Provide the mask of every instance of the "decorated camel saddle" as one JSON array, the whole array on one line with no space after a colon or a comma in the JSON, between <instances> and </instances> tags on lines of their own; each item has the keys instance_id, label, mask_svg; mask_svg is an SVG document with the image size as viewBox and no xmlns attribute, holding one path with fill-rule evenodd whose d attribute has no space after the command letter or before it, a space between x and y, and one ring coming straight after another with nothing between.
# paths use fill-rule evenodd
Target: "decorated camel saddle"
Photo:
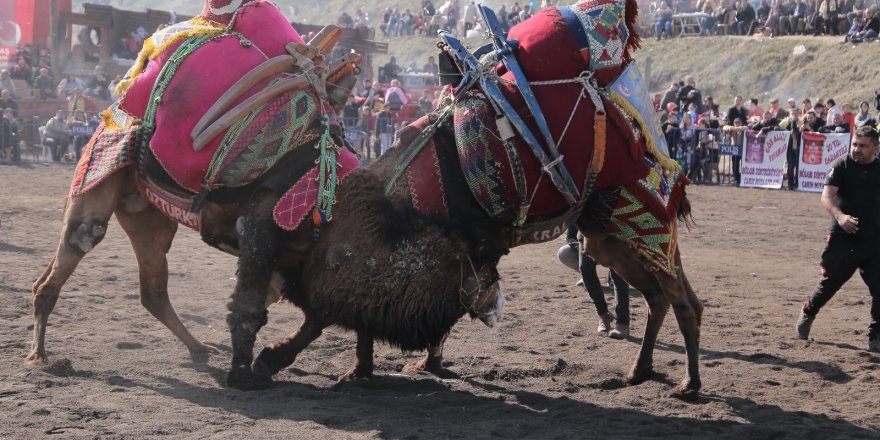
<instances>
[{"instance_id":1,"label":"decorated camel saddle","mask_svg":"<svg viewBox=\"0 0 880 440\"><path fill-rule=\"evenodd\" d=\"M461 81L438 114L418 121L401 134L402 146L410 143L422 151L404 153L399 173L388 186L405 186L415 204L425 212L444 213L447 205L443 194L435 194L429 181L443 178L431 140L419 132L452 120L461 170L476 200L489 216L513 224L516 245L552 239L565 231L564 224L584 212L612 235L628 243L658 268L675 275L676 215L687 179L671 159L640 74L629 54L640 43L633 24L637 9L634 0L584 0L570 6L547 7L504 34L490 8L480 7L491 43L471 52L451 34L441 34L443 50L453 61Z\"/></svg>"},{"instance_id":2,"label":"decorated camel saddle","mask_svg":"<svg viewBox=\"0 0 880 440\"><path fill-rule=\"evenodd\" d=\"M276 222L284 229L295 229L315 206L320 192L330 190L359 164L356 155L345 148L334 110L328 103L324 84L331 69L336 76L354 64L349 57L334 68L325 66L321 52L330 48L307 45L274 4L264 0L207 0L203 11L195 18L160 29L146 40L136 61L116 90L121 98L103 113L103 121L85 150L69 195L75 196L89 190L116 170L137 162L141 175L139 180L148 199L167 214L194 229L199 229L198 200L218 190L249 186L298 149L302 162L316 163L273 187L281 197L274 211ZM336 38L323 35L314 43L332 45ZM329 206L322 206L321 216L329 217Z\"/></svg>"}]
</instances>

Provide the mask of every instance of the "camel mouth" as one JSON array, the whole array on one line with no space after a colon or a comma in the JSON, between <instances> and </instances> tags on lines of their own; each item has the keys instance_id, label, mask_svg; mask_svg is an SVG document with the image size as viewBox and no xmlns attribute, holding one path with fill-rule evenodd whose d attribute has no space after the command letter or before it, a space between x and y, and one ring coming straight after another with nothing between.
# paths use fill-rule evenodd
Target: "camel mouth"
<instances>
[{"instance_id":1,"label":"camel mouth","mask_svg":"<svg viewBox=\"0 0 880 440\"><path fill-rule=\"evenodd\" d=\"M505 298L499 291L494 305L488 312L480 313L479 318L487 327L494 328L498 321L500 321L503 313L503 309L506 302Z\"/></svg>"}]
</instances>

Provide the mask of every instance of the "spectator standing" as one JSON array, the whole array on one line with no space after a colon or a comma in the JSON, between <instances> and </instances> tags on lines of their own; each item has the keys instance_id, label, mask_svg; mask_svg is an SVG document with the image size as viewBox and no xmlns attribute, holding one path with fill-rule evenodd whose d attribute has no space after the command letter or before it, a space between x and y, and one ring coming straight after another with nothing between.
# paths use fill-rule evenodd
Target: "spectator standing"
<instances>
[{"instance_id":1,"label":"spectator standing","mask_svg":"<svg viewBox=\"0 0 880 440\"><path fill-rule=\"evenodd\" d=\"M469 1L466 5L463 10L462 18L464 30L465 34L474 27L479 16L478 9L474 1ZM520 11L516 11L517 13Z\"/></svg>"},{"instance_id":2,"label":"spectator standing","mask_svg":"<svg viewBox=\"0 0 880 440\"><path fill-rule=\"evenodd\" d=\"M770 107L768 111L771 113L772 117L780 121L788 117L788 111L784 109L780 106L778 98L772 98L770 102Z\"/></svg>"},{"instance_id":3,"label":"spectator standing","mask_svg":"<svg viewBox=\"0 0 880 440\"><path fill-rule=\"evenodd\" d=\"M365 107L370 108L373 106L376 94L376 90L372 87L372 80L366 77L363 81L363 86L362 90L358 93L359 103Z\"/></svg>"},{"instance_id":4,"label":"spectator standing","mask_svg":"<svg viewBox=\"0 0 880 440\"><path fill-rule=\"evenodd\" d=\"M2 120L0 120L0 152L5 152L8 148L10 159L14 162L18 162L21 160L20 155L20 140L21 128L11 109L7 108L2 111Z\"/></svg>"},{"instance_id":5,"label":"spectator standing","mask_svg":"<svg viewBox=\"0 0 880 440\"><path fill-rule=\"evenodd\" d=\"M800 109L797 108L796 101L794 98L790 97L787 101L787 115L795 118L800 117L801 113Z\"/></svg>"},{"instance_id":6,"label":"spectator standing","mask_svg":"<svg viewBox=\"0 0 880 440\"><path fill-rule=\"evenodd\" d=\"M797 186L799 163L800 140L802 133L802 122L796 109L790 113L788 117L781 121L780 126L783 130L787 130L791 132L788 149L786 151L786 158L787 168L786 176L789 190L796 190Z\"/></svg>"},{"instance_id":7,"label":"spectator standing","mask_svg":"<svg viewBox=\"0 0 880 440\"><path fill-rule=\"evenodd\" d=\"M661 110L666 109L669 103L677 103L677 96L680 86L677 82L673 82L670 86L665 92L660 104Z\"/></svg>"},{"instance_id":8,"label":"spectator standing","mask_svg":"<svg viewBox=\"0 0 880 440\"><path fill-rule=\"evenodd\" d=\"M7 109L12 110L14 116L17 117L18 115L18 110L19 106L17 101L12 95L9 89L3 89L0 92L0 111Z\"/></svg>"},{"instance_id":9,"label":"spectator standing","mask_svg":"<svg viewBox=\"0 0 880 440\"><path fill-rule=\"evenodd\" d=\"M400 66L397 63L396 57L391 56L389 62L383 66L383 72L385 81L379 81L382 82L389 82L394 79L399 79L399 75L402 70Z\"/></svg>"},{"instance_id":10,"label":"spectator standing","mask_svg":"<svg viewBox=\"0 0 880 440\"><path fill-rule=\"evenodd\" d=\"M762 115L762 119L759 121L750 125L749 128L754 131L759 131L763 133L775 130L779 130L779 120L772 116L771 111L767 110Z\"/></svg>"},{"instance_id":11,"label":"spectator standing","mask_svg":"<svg viewBox=\"0 0 880 440\"><path fill-rule=\"evenodd\" d=\"M86 108L86 100L82 88L76 88L73 94L67 98L68 122L69 124L73 122L74 117L76 111L85 112Z\"/></svg>"},{"instance_id":12,"label":"spectator standing","mask_svg":"<svg viewBox=\"0 0 880 440\"><path fill-rule=\"evenodd\" d=\"M725 125L722 129L722 131L726 137L727 143L742 146L744 134L748 127L745 125L740 117L735 117L730 125ZM740 154L735 154L731 155L733 177L736 186L739 186L741 179L741 151L738 151Z\"/></svg>"},{"instance_id":13,"label":"spectator standing","mask_svg":"<svg viewBox=\"0 0 880 440\"><path fill-rule=\"evenodd\" d=\"M801 339L808 339L812 325L818 312L852 276L858 268L872 298L870 310L871 318L867 334L868 340L867 351L880 352L880 162L876 158L880 141L877 130L866 125L858 129L853 137L848 155L834 163L827 175L821 199L822 205L833 219L826 245L821 258L822 276L816 289L804 305L796 325L797 336Z\"/></svg>"},{"instance_id":14,"label":"spectator standing","mask_svg":"<svg viewBox=\"0 0 880 440\"><path fill-rule=\"evenodd\" d=\"M390 81L390 86L385 93L385 106L392 112L398 112L402 107L408 103L408 97L401 87L400 81L396 79Z\"/></svg>"},{"instance_id":15,"label":"spectator standing","mask_svg":"<svg viewBox=\"0 0 880 440\"><path fill-rule=\"evenodd\" d=\"M869 105L867 101L862 101L859 105L859 111L855 117L855 126L860 127L863 125L870 125L876 128L877 122L869 113Z\"/></svg>"},{"instance_id":16,"label":"spectator standing","mask_svg":"<svg viewBox=\"0 0 880 440\"><path fill-rule=\"evenodd\" d=\"M424 114L428 114L432 112L434 108L433 103L434 97L429 89L425 89L422 96L418 99L418 104L423 115Z\"/></svg>"},{"instance_id":17,"label":"spectator standing","mask_svg":"<svg viewBox=\"0 0 880 440\"><path fill-rule=\"evenodd\" d=\"M750 98L750 106L749 110L747 114L748 118L760 118L763 116L764 110L759 104L758 98ZM748 121L748 119L745 120Z\"/></svg>"},{"instance_id":18,"label":"spectator standing","mask_svg":"<svg viewBox=\"0 0 880 440\"><path fill-rule=\"evenodd\" d=\"M808 112L813 111L813 106L811 101L809 98L805 98L802 103L803 105L801 112L802 117L806 116Z\"/></svg>"},{"instance_id":19,"label":"spectator standing","mask_svg":"<svg viewBox=\"0 0 880 440\"><path fill-rule=\"evenodd\" d=\"M0 90L7 89L11 92L12 97L18 99L18 94L16 90L15 85L8 69L2 69L0 72Z\"/></svg>"},{"instance_id":20,"label":"spectator standing","mask_svg":"<svg viewBox=\"0 0 880 440\"><path fill-rule=\"evenodd\" d=\"M815 111L811 110L804 116L802 126L802 132L819 132L821 127L825 126L825 121L818 117Z\"/></svg>"},{"instance_id":21,"label":"spectator standing","mask_svg":"<svg viewBox=\"0 0 880 440\"><path fill-rule=\"evenodd\" d=\"M597 273L597 263L588 255L582 252L584 245L582 237L574 226L569 226L566 238L568 243L562 246L557 253L558 259L566 266L579 271L585 288L596 309L600 321L597 327L597 333L608 336L614 339L624 339L629 335L630 327L629 294L629 286L614 270L609 270L609 285L613 289L617 302L614 316L610 313L603 289Z\"/></svg>"},{"instance_id":22,"label":"spectator standing","mask_svg":"<svg viewBox=\"0 0 880 440\"><path fill-rule=\"evenodd\" d=\"M77 163L80 160L82 147L87 143L91 135L89 131L88 122L83 111L79 110L75 110L68 124L68 127L71 133L71 137L74 153L74 158Z\"/></svg>"},{"instance_id":23,"label":"spectator standing","mask_svg":"<svg viewBox=\"0 0 880 440\"><path fill-rule=\"evenodd\" d=\"M439 68L435 60L435 56L429 56L427 63L423 65L422 70L423 72L428 73L436 76L439 72Z\"/></svg>"}]
</instances>

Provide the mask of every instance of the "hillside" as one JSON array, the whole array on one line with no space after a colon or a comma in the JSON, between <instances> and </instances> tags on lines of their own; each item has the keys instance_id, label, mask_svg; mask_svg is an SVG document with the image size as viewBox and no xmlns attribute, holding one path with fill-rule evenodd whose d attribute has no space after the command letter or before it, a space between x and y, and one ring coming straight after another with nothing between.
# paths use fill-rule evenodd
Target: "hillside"
<instances>
[{"instance_id":1,"label":"hillside","mask_svg":"<svg viewBox=\"0 0 880 440\"><path fill-rule=\"evenodd\" d=\"M838 37L792 37L770 38L736 37L706 37L662 40L645 39L644 46L635 56L650 79L650 90L661 93L672 80L693 75L705 95L710 94L725 108L735 94L759 98L762 103L774 96L783 99L792 96L799 101L804 97L833 97L840 102L873 101L873 92L880 86L873 78L880 78L880 65L860 61L877 59L880 54L880 43L841 45ZM378 23L379 14L386 7L411 7L418 2L403 0L276 0L291 20L313 23L331 23L343 11L352 13L360 7L369 13L372 23ZM400 65L405 66L414 61L421 66L428 56L436 52L435 40L430 38L395 38L389 40L391 54L396 55ZM158 9L173 9L180 13L194 14L200 10L201 1L186 2L179 0L114 0L113 6L136 10L147 7ZM501 0L483 1L492 6L500 6ZM377 64L386 63L387 55L376 59ZM482 41L470 41L471 46L478 46Z\"/></svg>"}]
</instances>

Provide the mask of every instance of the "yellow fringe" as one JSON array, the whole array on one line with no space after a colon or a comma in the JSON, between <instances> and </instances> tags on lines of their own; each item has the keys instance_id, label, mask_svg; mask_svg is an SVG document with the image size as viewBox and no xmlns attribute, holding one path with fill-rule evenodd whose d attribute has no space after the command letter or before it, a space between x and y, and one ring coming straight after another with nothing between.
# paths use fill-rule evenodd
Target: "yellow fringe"
<instances>
[{"instance_id":1,"label":"yellow fringe","mask_svg":"<svg viewBox=\"0 0 880 440\"><path fill-rule=\"evenodd\" d=\"M196 17L190 20L167 27L158 31L143 41L143 47L139 53L135 62L123 79L118 84L115 90L117 95L122 95L128 90L134 79L142 73L148 62L154 59L169 47L183 39L195 36L215 36L227 31L227 27L217 22ZM162 41L157 46L156 41Z\"/></svg>"},{"instance_id":2,"label":"yellow fringe","mask_svg":"<svg viewBox=\"0 0 880 440\"><path fill-rule=\"evenodd\" d=\"M680 171L679 163L658 151L655 140L649 136L649 132L646 128L646 123L642 118L639 112L623 97L614 93L610 93L606 96L616 104L625 110L630 117L637 122L645 140L647 151L653 155L665 171Z\"/></svg>"},{"instance_id":3,"label":"yellow fringe","mask_svg":"<svg viewBox=\"0 0 880 440\"><path fill-rule=\"evenodd\" d=\"M594 121L594 151L592 156L591 167L593 173L600 173L604 166L606 147L606 115L603 113L596 113Z\"/></svg>"}]
</instances>

